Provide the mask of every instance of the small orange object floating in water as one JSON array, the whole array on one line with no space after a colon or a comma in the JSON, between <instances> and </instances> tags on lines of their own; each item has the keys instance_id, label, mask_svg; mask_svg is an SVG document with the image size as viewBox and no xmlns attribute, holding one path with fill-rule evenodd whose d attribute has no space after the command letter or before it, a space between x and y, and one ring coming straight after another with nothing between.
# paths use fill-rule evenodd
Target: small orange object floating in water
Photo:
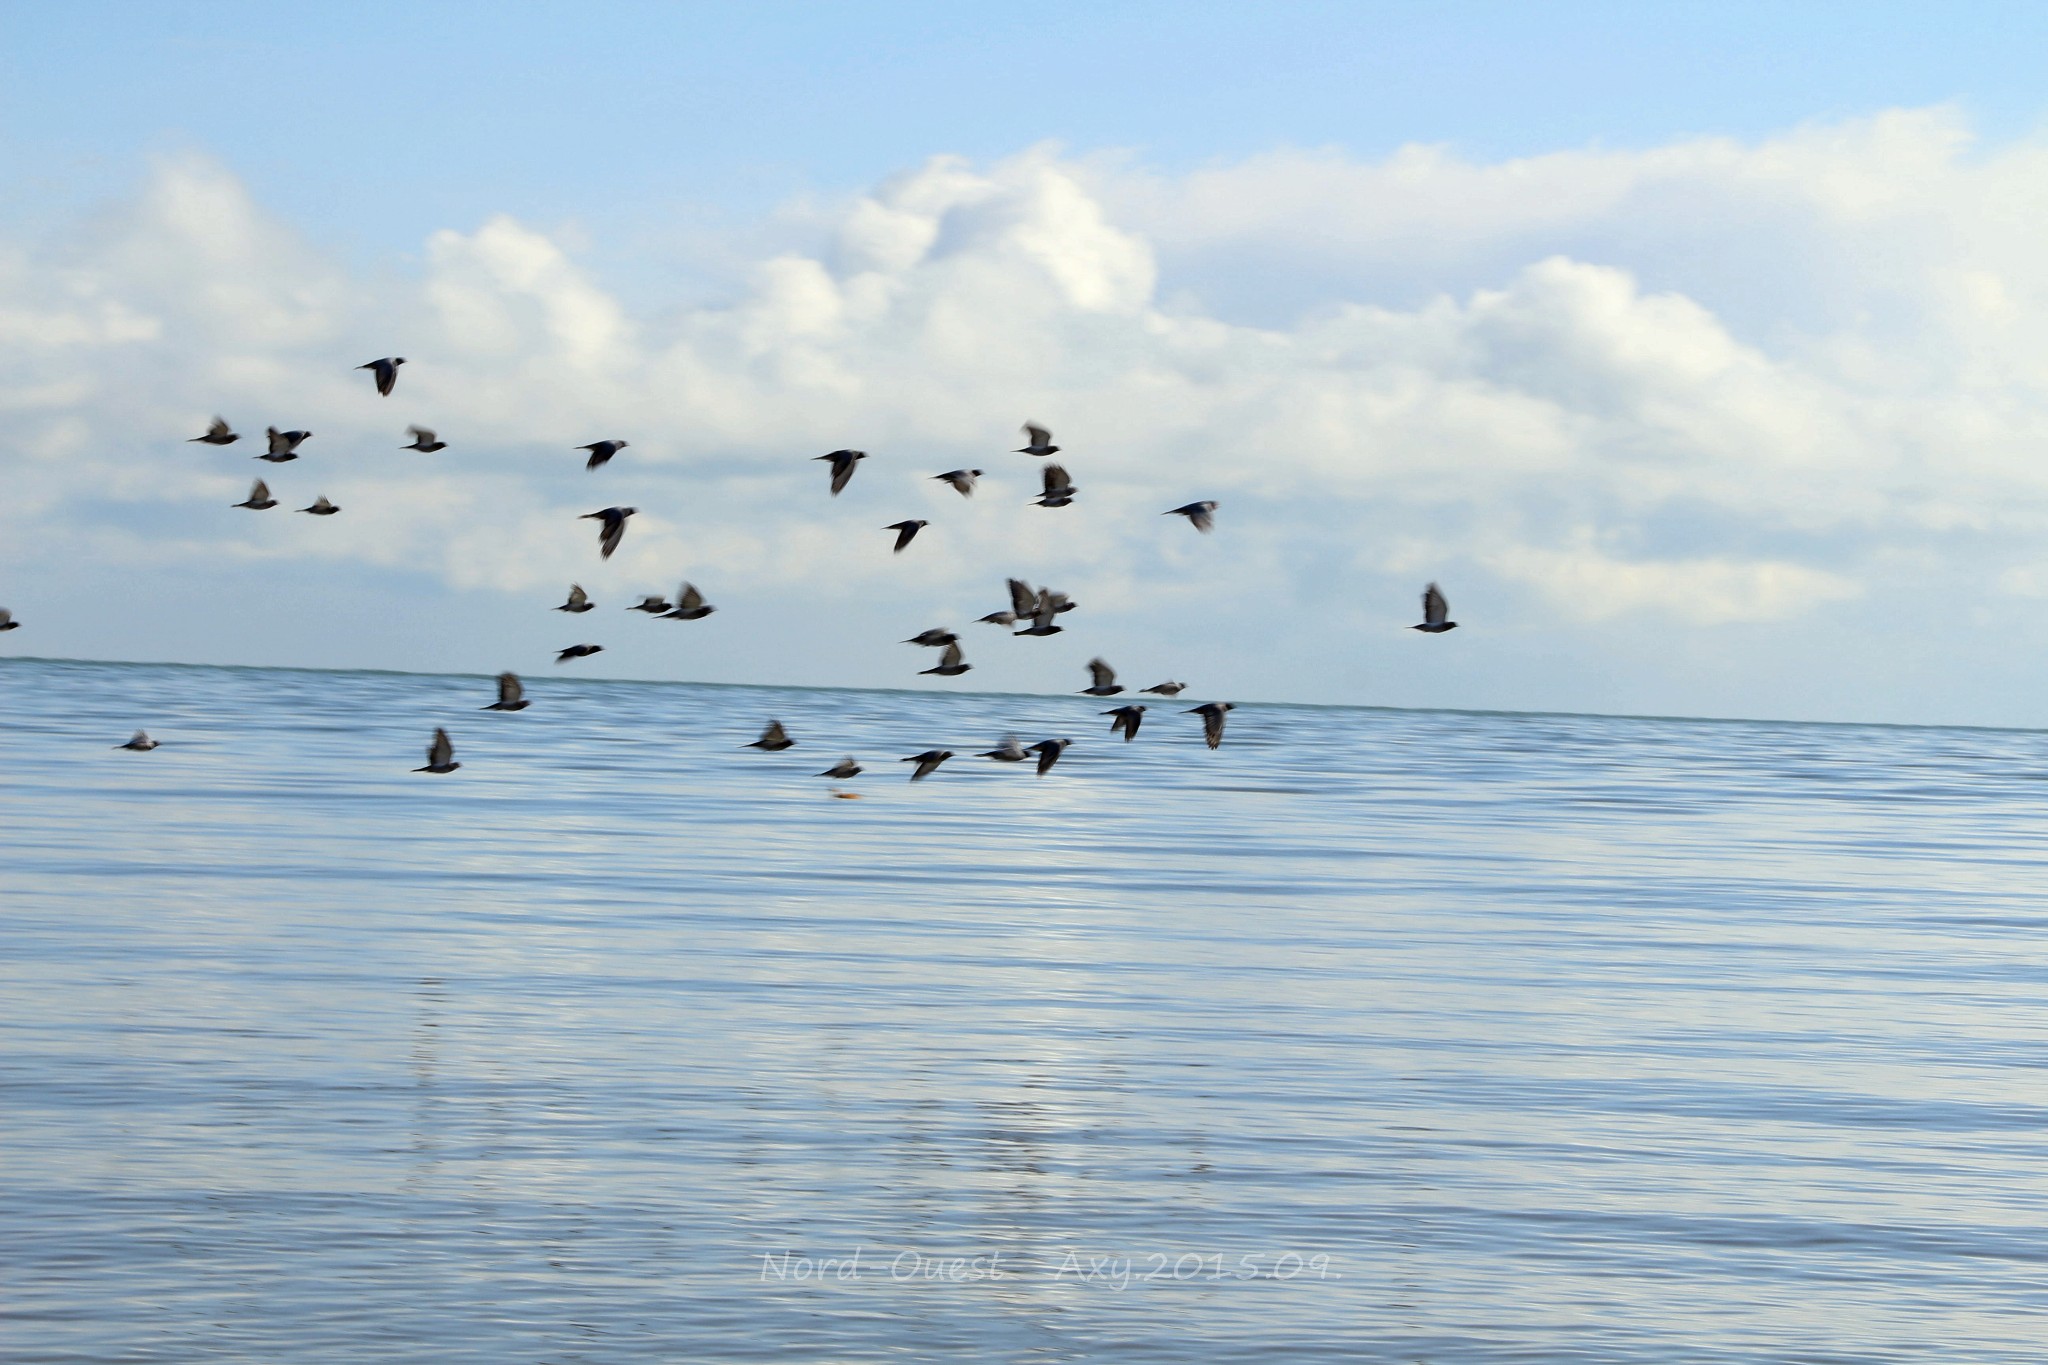
<instances>
[{"instance_id":1,"label":"small orange object floating in water","mask_svg":"<svg viewBox=\"0 0 2048 1365\"><path fill-rule=\"evenodd\" d=\"M861 799L861 793L845 791L834 791L829 794L835 799L856 800Z\"/></svg>"}]
</instances>

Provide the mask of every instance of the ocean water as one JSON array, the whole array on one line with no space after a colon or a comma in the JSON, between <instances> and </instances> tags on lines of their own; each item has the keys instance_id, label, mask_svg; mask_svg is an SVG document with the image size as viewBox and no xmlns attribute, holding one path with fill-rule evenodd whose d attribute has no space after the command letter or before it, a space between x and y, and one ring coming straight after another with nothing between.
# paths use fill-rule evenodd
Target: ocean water
<instances>
[{"instance_id":1,"label":"ocean water","mask_svg":"<svg viewBox=\"0 0 2048 1365\"><path fill-rule=\"evenodd\" d=\"M1214 754L1178 705L1156 705L1135 744L1113 740L1094 700L532 680L530 711L493 715L488 679L18 661L0 662L0 1360L54 1361L2019 1361L2043 1357L2048 1307L2048 735L2015 732L1241 706ZM897 758L937 744L970 754L1010 732L1077 740L1050 776L963 756L915 786ZM461 771L414 775L434 724L451 728ZM850 752L870 765L842 801L814 774ZM772 715L800 741L783 755L741 749ZM138 725L164 741L148 755L113 750Z\"/></svg>"}]
</instances>

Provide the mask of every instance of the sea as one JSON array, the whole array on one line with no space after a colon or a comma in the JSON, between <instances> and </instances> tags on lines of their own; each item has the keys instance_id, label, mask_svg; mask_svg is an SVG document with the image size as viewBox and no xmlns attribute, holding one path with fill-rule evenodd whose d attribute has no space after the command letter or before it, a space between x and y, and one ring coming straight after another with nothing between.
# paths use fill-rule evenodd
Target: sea
<instances>
[{"instance_id":1,"label":"sea","mask_svg":"<svg viewBox=\"0 0 2048 1365\"><path fill-rule=\"evenodd\" d=\"M0 1361L31 1362L1938 1362L2040 1361L2048 1346L2048 734L2009 731L1239 704L1214 752L1185 706L1155 699L1135 742L1114 737L1094 698L657 684L534 676L525 712L488 713L489 678L17 660L0 661ZM1051 773L974 756L1008 734L1075 741ZM417 774L434 726L449 729L460 770ZM960 755L917 784L902 757L939 746ZM780 754L744 748L774 718L798 741ZM816 775L849 754L867 769L846 783ZM148 754L116 749L138 727L162 741Z\"/></svg>"}]
</instances>

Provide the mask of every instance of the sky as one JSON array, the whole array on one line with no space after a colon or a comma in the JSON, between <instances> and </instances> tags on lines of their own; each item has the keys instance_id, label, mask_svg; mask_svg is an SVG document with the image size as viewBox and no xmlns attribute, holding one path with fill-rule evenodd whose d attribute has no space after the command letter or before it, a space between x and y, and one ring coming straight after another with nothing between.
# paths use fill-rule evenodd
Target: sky
<instances>
[{"instance_id":1,"label":"sky","mask_svg":"<svg viewBox=\"0 0 2048 1365\"><path fill-rule=\"evenodd\" d=\"M812 685L1077 691L1098 654L1131 686L1184 679L1192 699L2048 726L2048 252L2048 153L2038 75L2048 16L2040 6L1609 4L928 5L0 4L0 367L0 600L22 623L0 650L46 656L547 675L564 644L604 644L584 675ZM984 624L1014 574L1080 601L1053 639L1015 640ZM1014 452L1024 420L1050 425L1081 494L1069 509L1031 507L1039 461ZM932 625L960 629L974 671L956 682L917 676L934 658L898 641ZM720 610L703 622L654 622L623 608L689 578ZM1434 638L1410 631L1426 581L1442 582L1460 629ZM600 562L588 510L639 507L619 555ZM294 464L254 462L268 424L315 432ZM814 455L849 445L871 456L836 500ZM387 354L409 359L391 398L352 367ZM1203 497L1222 503L1209 537L1162 511ZM188 443L218 411L246 437L225 449ZM264 514L230 508L262 473L283 504ZM594 474L573 447L609 437L632 445ZM971 501L928 477L961 466L986 471ZM909 516L931 524L901 556L883 526ZM450 443L432 456L398 450L414 422ZM575 581L600 604L580 618L551 612ZM324 493L345 510L322 520L290 512Z\"/></svg>"}]
</instances>

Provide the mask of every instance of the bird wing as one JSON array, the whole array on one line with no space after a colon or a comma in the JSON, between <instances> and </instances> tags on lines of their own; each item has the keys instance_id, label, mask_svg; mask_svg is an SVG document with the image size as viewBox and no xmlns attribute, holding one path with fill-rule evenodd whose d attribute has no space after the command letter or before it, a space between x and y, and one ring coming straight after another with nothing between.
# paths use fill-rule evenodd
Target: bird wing
<instances>
[{"instance_id":1,"label":"bird wing","mask_svg":"<svg viewBox=\"0 0 2048 1365\"><path fill-rule=\"evenodd\" d=\"M517 676L509 671L498 676L498 700L501 705L510 705L522 699L523 688Z\"/></svg>"},{"instance_id":2,"label":"bird wing","mask_svg":"<svg viewBox=\"0 0 2048 1365\"><path fill-rule=\"evenodd\" d=\"M857 463L856 457L849 451L838 451L827 457L831 463L832 474L830 488L832 494L837 495L849 482Z\"/></svg>"},{"instance_id":3,"label":"bird wing","mask_svg":"<svg viewBox=\"0 0 2048 1365\"><path fill-rule=\"evenodd\" d=\"M1115 671L1101 658L1094 658L1087 664L1092 680L1092 687L1103 688L1115 685Z\"/></svg>"},{"instance_id":4,"label":"bird wing","mask_svg":"<svg viewBox=\"0 0 2048 1365\"><path fill-rule=\"evenodd\" d=\"M1433 582L1426 587L1423 596L1423 605L1425 624L1433 625L1442 624L1448 617L1447 601L1437 584Z\"/></svg>"},{"instance_id":5,"label":"bird wing","mask_svg":"<svg viewBox=\"0 0 2048 1365\"><path fill-rule=\"evenodd\" d=\"M4 626L12 620L11 612L8 609L0 608L0 626Z\"/></svg>"},{"instance_id":6,"label":"bird wing","mask_svg":"<svg viewBox=\"0 0 2048 1365\"><path fill-rule=\"evenodd\" d=\"M408 426L408 434L412 436L417 444L432 444L436 439L434 431L417 425Z\"/></svg>"},{"instance_id":7,"label":"bird wing","mask_svg":"<svg viewBox=\"0 0 2048 1365\"><path fill-rule=\"evenodd\" d=\"M620 544L625 526L625 518L621 516L605 516L603 520L603 526L601 536L601 558L608 559Z\"/></svg>"},{"instance_id":8,"label":"bird wing","mask_svg":"<svg viewBox=\"0 0 2048 1365\"><path fill-rule=\"evenodd\" d=\"M429 766L444 766L452 760L452 742L444 729L438 727L428 751Z\"/></svg>"},{"instance_id":9,"label":"bird wing","mask_svg":"<svg viewBox=\"0 0 2048 1365\"><path fill-rule=\"evenodd\" d=\"M761 733L760 742L764 744L787 745L790 741L785 729L780 720L771 720Z\"/></svg>"},{"instance_id":10,"label":"bird wing","mask_svg":"<svg viewBox=\"0 0 2048 1365\"><path fill-rule=\"evenodd\" d=\"M216 416L210 425L207 434L211 437L221 437L231 434L231 428L224 418Z\"/></svg>"},{"instance_id":11,"label":"bird wing","mask_svg":"<svg viewBox=\"0 0 2048 1365\"><path fill-rule=\"evenodd\" d=\"M1038 755L1036 770L1037 775L1043 775L1059 760L1065 746L1048 742L1033 747L1037 749Z\"/></svg>"},{"instance_id":12,"label":"bird wing","mask_svg":"<svg viewBox=\"0 0 2048 1365\"><path fill-rule=\"evenodd\" d=\"M1007 759L1021 760L1025 755L1025 751L1017 736L1007 734L995 750Z\"/></svg>"},{"instance_id":13,"label":"bird wing","mask_svg":"<svg viewBox=\"0 0 2048 1365\"><path fill-rule=\"evenodd\" d=\"M393 390L398 367L386 361L374 362L374 375L378 393L382 396L388 396Z\"/></svg>"},{"instance_id":14,"label":"bird wing","mask_svg":"<svg viewBox=\"0 0 2048 1365\"><path fill-rule=\"evenodd\" d=\"M679 611L694 611L704 606L704 598L692 584L685 582L681 587L676 603L675 609Z\"/></svg>"},{"instance_id":15,"label":"bird wing","mask_svg":"<svg viewBox=\"0 0 2048 1365\"><path fill-rule=\"evenodd\" d=\"M1063 467L1057 464L1047 464L1042 471L1043 489L1044 495L1050 496L1066 488L1069 478Z\"/></svg>"},{"instance_id":16,"label":"bird wing","mask_svg":"<svg viewBox=\"0 0 2048 1365\"><path fill-rule=\"evenodd\" d=\"M588 594L578 585L572 584L567 603L572 606L580 606L588 603Z\"/></svg>"},{"instance_id":17,"label":"bird wing","mask_svg":"<svg viewBox=\"0 0 2048 1365\"><path fill-rule=\"evenodd\" d=\"M265 481L259 478L252 483L249 501L254 502L266 501L270 499L270 492Z\"/></svg>"},{"instance_id":18,"label":"bird wing","mask_svg":"<svg viewBox=\"0 0 2048 1365\"><path fill-rule=\"evenodd\" d=\"M1226 714L1221 708L1205 707L1203 711L1204 736L1208 747L1213 750L1219 747L1223 734Z\"/></svg>"},{"instance_id":19,"label":"bird wing","mask_svg":"<svg viewBox=\"0 0 2048 1365\"><path fill-rule=\"evenodd\" d=\"M1051 433L1045 428L1034 424L1028 423L1022 428L1027 437L1028 445L1033 448L1042 448L1050 444Z\"/></svg>"},{"instance_id":20,"label":"bird wing","mask_svg":"<svg viewBox=\"0 0 2048 1365\"><path fill-rule=\"evenodd\" d=\"M285 453L289 449L289 444L282 433L275 426L267 428L268 453L273 454Z\"/></svg>"},{"instance_id":21,"label":"bird wing","mask_svg":"<svg viewBox=\"0 0 2048 1365\"><path fill-rule=\"evenodd\" d=\"M1197 530L1205 533L1211 531L1213 527L1213 507L1207 504L1198 504L1189 515L1190 520Z\"/></svg>"},{"instance_id":22,"label":"bird wing","mask_svg":"<svg viewBox=\"0 0 2048 1365\"><path fill-rule=\"evenodd\" d=\"M1032 615L1036 608L1036 595L1028 583L1017 578L1009 578L1007 582L1013 612L1020 617Z\"/></svg>"},{"instance_id":23,"label":"bird wing","mask_svg":"<svg viewBox=\"0 0 2048 1365\"><path fill-rule=\"evenodd\" d=\"M964 657L960 645L956 642L947 644L942 651L940 667L948 668L955 667L963 662Z\"/></svg>"}]
</instances>

